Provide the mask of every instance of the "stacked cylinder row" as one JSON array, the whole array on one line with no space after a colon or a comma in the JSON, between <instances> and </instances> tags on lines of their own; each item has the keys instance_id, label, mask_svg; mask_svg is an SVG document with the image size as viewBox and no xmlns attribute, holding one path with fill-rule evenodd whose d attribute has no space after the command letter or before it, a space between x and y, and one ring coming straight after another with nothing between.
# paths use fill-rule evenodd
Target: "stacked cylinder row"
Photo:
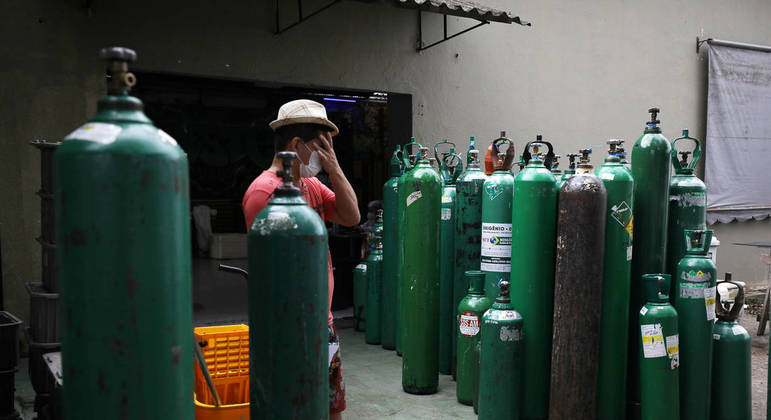
<instances>
[{"instance_id":1,"label":"stacked cylinder row","mask_svg":"<svg viewBox=\"0 0 771 420\"><path fill-rule=\"evenodd\" d=\"M600 169L590 165L591 148L569 155L571 165L561 174L552 145L540 137L524 146L515 176L513 142L502 133L487 149L483 172L473 136L464 161L446 139L435 146L434 159L414 140L393 152L390 180L384 185L384 208L373 231L370 258L358 271L360 282L367 282L369 299L354 304L366 320L366 342L395 350L403 357L402 386L410 394L436 393L439 373L454 375L458 401L473 406L482 418L705 418L725 408L726 383L711 379L713 362L721 372L744 371L743 357L713 361L712 350L732 341L712 333L715 321L740 328L728 309L741 304L737 298L724 307L716 290L717 271L709 256L712 231L705 230L706 187L692 172L700 156L700 143L684 130L683 136L670 143L658 128L657 109L651 109L652 118L632 151L632 166L627 161L621 140L610 140L608 154ZM694 142L694 152L678 151L675 147L681 140ZM740 401L749 401L749 388L737 393Z\"/></svg>"}]
</instances>

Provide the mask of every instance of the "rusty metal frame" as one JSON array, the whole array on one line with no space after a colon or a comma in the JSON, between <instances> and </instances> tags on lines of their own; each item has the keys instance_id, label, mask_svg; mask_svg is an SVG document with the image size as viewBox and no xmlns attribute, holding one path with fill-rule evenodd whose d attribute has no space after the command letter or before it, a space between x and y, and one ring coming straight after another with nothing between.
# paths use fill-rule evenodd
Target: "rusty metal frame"
<instances>
[{"instance_id":1,"label":"rusty metal frame","mask_svg":"<svg viewBox=\"0 0 771 420\"><path fill-rule=\"evenodd\" d=\"M447 14L443 14L443 38L440 40L425 46L423 40L422 10L417 10L418 18L418 39L416 49L418 52L426 50L432 47L445 42L449 40L472 30L490 23L490 21L484 20L479 21L480 23L456 33L448 36Z\"/></svg>"}]
</instances>

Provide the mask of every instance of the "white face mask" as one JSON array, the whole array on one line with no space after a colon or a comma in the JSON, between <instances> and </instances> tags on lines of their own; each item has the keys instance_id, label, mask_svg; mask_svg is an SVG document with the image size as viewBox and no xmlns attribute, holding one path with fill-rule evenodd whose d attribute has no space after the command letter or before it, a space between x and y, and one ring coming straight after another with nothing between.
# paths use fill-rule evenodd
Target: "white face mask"
<instances>
[{"instance_id":1,"label":"white face mask","mask_svg":"<svg viewBox=\"0 0 771 420\"><path fill-rule=\"evenodd\" d=\"M299 171L302 178L308 178L316 176L320 172L322 168L322 164L319 156L316 151L312 151L307 165L300 161ZM303 143L304 146L310 151L309 147Z\"/></svg>"}]
</instances>

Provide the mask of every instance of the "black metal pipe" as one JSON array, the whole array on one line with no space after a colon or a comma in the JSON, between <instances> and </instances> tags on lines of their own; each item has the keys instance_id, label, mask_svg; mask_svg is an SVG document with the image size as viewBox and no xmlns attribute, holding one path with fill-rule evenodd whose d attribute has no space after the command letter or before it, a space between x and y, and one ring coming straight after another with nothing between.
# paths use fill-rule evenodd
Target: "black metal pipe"
<instances>
[{"instance_id":1,"label":"black metal pipe","mask_svg":"<svg viewBox=\"0 0 771 420\"><path fill-rule=\"evenodd\" d=\"M278 17L278 0L277 1L277 11L276 32L273 34L277 35L286 31L294 27L316 15L333 6L341 2L341 0L333 0L328 4L304 17L302 17L296 22L284 28L280 28ZM300 14L303 12L299 9Z\"/></svg>"},{"instance_id":2,"label":"black metal pipe","mask_svg":"<svg viewBox=\"0 0 771 420\"><path fill-rule=\"evenodd\" d=\"M479 27L491 23L488 21L482 21L476 25L466 29L462 31L445 38L445 39L435 42L429 45L424 47L420 46L417 51L422 51L444 42L470 31ZM423 34L419 26L419 33ZM422 35L420 39L422 40Z\"/></svg>"}]
</instances>

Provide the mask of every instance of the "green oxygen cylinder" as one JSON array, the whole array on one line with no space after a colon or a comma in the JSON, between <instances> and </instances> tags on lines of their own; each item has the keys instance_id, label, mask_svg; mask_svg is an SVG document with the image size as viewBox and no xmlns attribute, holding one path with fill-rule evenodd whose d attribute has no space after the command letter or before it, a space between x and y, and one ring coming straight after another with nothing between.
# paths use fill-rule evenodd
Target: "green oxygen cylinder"
<instances>
[{"instance_id":1,"label":"green oxygen cylinder","mask_svg":"<svg viewBox=\"0 0 771 420\"><path fill-rule=\"evenodd\" d=\"M62 391L62 414L65 419L115 418L193 418L193 388L191 248L190 242L188 168L186 155L173 138L155 126L142 110L142 102L128 93L137 80L127 66L137 58L134 51L119 46L100 50L100 57L107 62L107 95L98 101L96 116L65 138L54 155L56 241L61 278L60 310L63 315L61 336L64 383Z\"/></svg>"},{"instance_id":2,"label":"green oxygen cylinder","mask_svg":"<svg viewBox=\"0 0 771 420\"><path fill-rule=\"evenodd\" d=\"M669 303L670 276L666 274L643 274L643 282L645 287L647 302L639 311L639 326L636 340L640 343L639 349L641 401L641 420L678 420L680 415L679 402L679 354L678 313Z\"/></svg>"},{"instance_id":3,"label":"green oxygen cylinder","mask_svg":"<svg viewBox=\"0 0 771 420\"><path fill-rule=\"evenodd\" d=\"M620 162L617 149L622 140L612 139L607 142L609 146L608 154L603 164L597 171L597 175L604 183L607 194L605 239L600 334L600 351L598 381L597 418L601 420L623 419L625 414L627 351L629 328L628 324L630 291L630 276L632 253L633 178L631 172Z\"/></svg>"},{"instance_id":4,"label":"green oxygen cylinder","mask_svg":"<svg viewBox=\"0 0 771 420\"><path fill-rule=\"evenodd\" d=\"M478 398L478 416L479 420L494 419L519 419L521 415L521 406L525 393L521 392L529 386L530 378L524 374L523 341L523 317L514 309L509 296L509 281L503 280L499 287L499 295L490 309L485 312L482 319ZM523 386L523 378L527 378L527 386Z\"/></svg>"},{"instance_id":5,"label":"green oxygen cylinder","mask_svg":"<svg viewBox=\"0 0 771 420\"><path fill-rule=\"evenodd\" d=\"M474 138L471 137L467 158L467 166L456 181L455 220L455 265L453 295L453 307L457 307L460 301L465 295L468 288L467 280L464 276L465 271L480 269L480 250L482 203L483 186L486 179L484 172L480 169L479 152L475 147ZM457 331L453 331L453 361L451 365L451 371L455 373L457 357Z\"/></svg>"},{"instance_id":6,"label":"green oxygen cylinder","mask_svg":"<svg viewBox=\"0 0 771 420\"><path fill-rule=\"evenodd\" d=\"M675 173L669 185L669 201L667 247L667 271L675 276L678 263L686 254L687 243L683 234L685 229L698 230L706 230L706 208L707 190L705 184L693 174L701 156L701 144L699 140L688 136L688 129L682 129L682 137L672 140L671 162L674 167ZM688 161L689 151L678 151L677 143L683 140L692 141L695 145L690 163ZM677 159L678 152L681 156L681 161Z\"/></svg>"},{"instance_id":7,"label":"green oxygen cylinder","mask_svg":"<svg viewBox=\"0 0 771 420\"><path fill-rule=\"evenodd\" d=\"M552 342L549 414L550 419L594 418L596 414L598 397L607 397L598 393L597 384L600 346L604 248L607 193L602 180L595 175L589 157L592 149L582 149L582 156L575 175L566 181L559 193L559 199L554 286L553 338Z\"/></svg>"},{"instance_id":8,"label":"green oxygen cylinder","mask_svg":"<svg viewBox=\"0 0 771 420\"><path fill-rule=\"evenodd\" d=\"M463 168L462 159L458 154L454 153L454 144L450 143L452 146L449 152L445 153L440 158L440 171L443 181L443 188L441 198L440 245L440 302L439 335L439 372L443 374L452 374L452 347L455 342L453 335L455 330L454 324L456 307L453 303L453 293L455 269L454 256L455 222L454 211L456 195L456 188L455 183Z\"/></svg>"},{"instance_id":9,"label":"green oxygen cylinder","mask_svg":"<svg viewBox=\"0 0 771 420\"><path fill-rule=\"evenodd\" d=\"M407 196L403 194L405 182L408 174L413 168L416 162L418 154L418 148L423 147L412 137L409 143L405 144L402 149L402 161L403 173L399 178L397 184L397 223L396 227L397 239L397 261L396 268L397 274L396 297L397 306L396 307L397 318L396 331L396 342L395 344L397 355L402 356L403 326L402 289L403 285L403 269L405 256L404 253L405 215L406 201Z\"/></svg>"},{"instance_id":10,"label":"green oxygen cylinder","mask_svg":"<svg viewBox=\"0 0 771 420\"><path fill-rule=\"evenodd\" d=\"M480 338L474 348L473 360L475 365L475 372L473 392L473 408L474 414L478 415L479 399L479 380L481 345L481 332L480 334Z\"/></svg>"},{"instance_id":11,"label":"green oxygen cylinder","mask_svg":"<svg viewBox=\"0 0 771 420\"><path fill-rule=\"evenodd\" d=\"M378 208L376 222L372 230L372 242L369 256L367 258L367 298L366 311L367 325L365 339L367 344L381 344L382 321L381 323L383 309L382 304L383 251L382 246L383 224L383 210Z\"/></svg>"},{"instance_id":12,"label":"green oxygen cylinder","mask_svg":"<svg viewBox=\"0 0 771 420\"><path fill-rule=\"evenodd\" d=\"M436 393L438 384L439 296L439 247L440 231L441 179L435 170L429 166L427 156L428 148L421 147L418 163L407 175L402 193L400 188L400 197L405 196L404 253L402 296L402 340L402 385L405 392L413 394L427 394Z\"/></svg>"},{"instance_id":13,"label":"green oxygen cylinder","mask_svg":"<svg viewBox=\"0 0 771 420\"><path fill-rule=\"evenodd\" d=\"M669 188L671 165L670 161L671 147L670 143L661 133L657 116L659 108L650 108L651 117L642 136L636 141L632 153L632 171L634 182L633 198L635 203L633 223L635 230L631 275L630 312L630 331L637 329L639 309L645 303L642 279L642 275L648 273L664 273L666 269L666 254ZM627 392L628 408L628 417L634 419L639 417L639 358L631 356L639 354L637 335L630 335L629 347Z\"/></svg>"},{"instance_id":14,"label":"green oxygen cylinder","mask_svg":"<svg viewBox=\"0 0 771 420\"><path fill-rule=\"evenodd\" d=\"M567 156L569 160L568 168L565 169L560 177L555 177L556 182L558 191L559 191L566 180L575 174L576 169L576 165L575 161L579 154L575 153L568 153Z\"/></svg>"},{"instance_id":15,"label":"green oxygen cylinder","mask_svg":"<svg viewBox=\"0 0 771 420\"><path fill-rule=\"evenodd\" d=\"M707 419L710 414L710 399L704 397L710 393L712 358L712 336L715 317L717 269L708 254L713 231L709 230L685 230L683 234L686 253L677 266L672 299L673 305L677 311L681 327L680 342L681 361L680 368L680 419Z\"/></svg>"},{"instance_id":16,"label":"green oxygen cylinder","mask_svg":"<svg viewBox=\"0 0 771 420\"><path fill-rule=\"evenodd\" d=\"M320 217L304 200L300 189L292 184L291 167L297 156L294 152L279 152L278 157L283 161L283 170L279 174L285 183L274 191L274 197L253 221L248 236L249 270L250 415L252 419L273 417L278 413L287 418L326 419L329 413L328 392L329 383L328 336L328 240L326 228Z\"/></svg>"},{"instance_id":17,"label":"green oxygen cylinder","mask_svg":"<svg viewBox=\"0 0 771 420\"><path fill-rule=\"evenodd\" d=\"M466 405L472 405L473 403L478 366L478 357L476 353L476 348L480 338L481 319L484 314L492 305L492 301L484 296L484 285L485 273L477 270L469 270L464 273L470 285L467 294L458 305L457 310L456 322L458 331L457 336L457 376L456 395L459 402Z\"/></svg>"},{"instance_id":18,"label":"green oxygen cylinder","mask_svg":"<svg viewBox=\"0 0 771 420\"><path fill-rule=\"evenodd\" d=\"M511 269L511 222L513 177L510 172L510 167L514 154L514 149L512 141L505 137L505 132L501 132L501 137L493 141L491 145L494 172L487 178L483 185L481 227L480 269L485 272L486 278L484 287L486 296L493 300L498 294L498 286L500 281L509 280ZM508 145L505 153L500 151L501 145Z\"/></svg>"},{"instance_id":19,"label":"green oxygen cylinder","mask_svg":"<svg viewBox=\"0 0 771 420\"><path fill-rule=\"evenodd\" d=\"M367 265L365 260L354 267L353 284L354 293L353 297L354 303L354 329L357 331L366 331L366 315L365 313L367 297Z\"/></svg>"},{"instance_id":20,"label":"green oxygen cylinder","mask_svg":"<svg viewBox=\"0 0 771 420\"><path fill-rule=\"evenodd\" d=\"M532 157L514 180L514 197L512 221L512 272L517 274L512 277L513 296L512 302L524 319L524 332L527 337L523 344L524 354L522 373L528 380L528 386L523 387L521 414L524 419L547 419L549 402L554 276L554 263L556 232L558 191L554 177L544 165L543 157L538 150L544 142L536 142L529 145L533 150Z\"/></svg>"},{"instance_id":21,"label":"green oxygen cylinder","mask_svg":"<svg viewBox=\"0 0 771 420\"><path fill-rule=\"evenodd\" d=\"M383 186L383 269L382 292L382 333L381 340L383 349L394 350L396 341L397 313L397 246L398 208L398 181L401 174L403 165L401 147L397 145L390 162L390 173L391 177Z\"/></svg>"},{"instance_id":22,"label":"green oxygen cylinder","mask_svg":"<svg viewBox=\"0 0 771 420\"><path fill-rule=\"evenodd\" d=\"M730 284L738 289L735 299L729 299L721 300L717 306L717 321L714 327L712 343L713 351L712 368L713 372L711 388L711 420L752 419L751 356L751 339L749 333L737 321L744 303L744 284L731 281L731 273L725 273L725 280L718 283L718 289L726 288Z\"/></svg>"}]
</instances>

